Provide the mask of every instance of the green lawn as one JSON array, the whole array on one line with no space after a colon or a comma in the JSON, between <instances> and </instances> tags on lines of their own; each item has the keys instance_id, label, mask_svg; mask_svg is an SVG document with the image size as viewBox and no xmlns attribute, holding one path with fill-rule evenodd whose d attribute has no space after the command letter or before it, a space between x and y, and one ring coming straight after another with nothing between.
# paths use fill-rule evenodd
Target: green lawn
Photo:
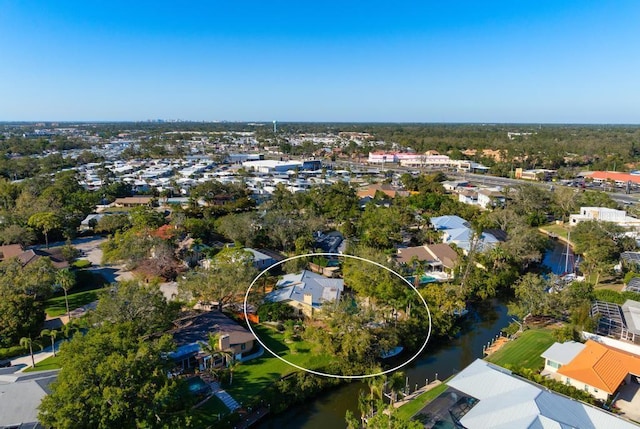
<instances>
[{"instance_id":1,"label":"green lawn","mask_svg":"<svg viewBox=\"0 0 640 429\"><path fill-rule=\"evenodd\" d=\"M189 413L192 417L194 421L193 422L195 427L207 427L218 422L217 416L220 415L220 417L224 416L229 413L229 409L225 406L223 402L215 396L211 396L203 405L198 408L193 410Z\"/></svg>"},{"instance_id":2,"label":"green lawn","mask_svg":"<svg viewBox=\"0 0 640 429\"><path fill-rule=\"evenodd\" d=\"M35 367L31 367L24 370L24 372L31 372L57 369L61 368L59 363L60 359L59 355L56 356L52 356L42 361L37 363Z\"/></svg>"},{"instance_id":3,"label":"green lawn","mask_svg":"<svg viewBox=\"0 0 640 429\"><path fill-rule=\"evenodd\" d=\"M556 224L555 223L551 224L545 225L539 228L540 230L550 232L557 235L557 236L562 238L567 239L568 235L568 231L570 231L570 227L569 227L565 224Z\"/></svg>"},{"instance_id":4,"label":"green lawn","mask_svg":"<svg viewBox=\"0 0 640 429\"><path fill-rule=\"evenodd\" d=\"M530 329L521 334L519 338L509 342L497 351L485 358L488 361L504 367L508 365L514 367L529 368L534 370L538 370L542 368L544 361L540 356L544 351L554 343L552 331L548 329Z\"/></svg>"},{"instance_id":5,"label":"green lawn","mask_svg":"<svg viewBox=\"0 0 640 429\"><path fill-rule=\"evenodd\" d=\"M90 290L88 291L83 291L75 293L70 293L68 297L70 311L94 301L98 299L98 290ZM64 296L57 296L46 301L46 312L49 317L57 317L66 314L65 300Z\"/></svg>"},{"instance_id":6,"label":"green lawn","mask_svg":"<svg viewBox=\"0 0 640 429\"><path fill-rule=\"evenodd\" d=\"M94 301L98 299L98 292L105 286L106 282L102 276L89 270L79 270L75 272L77 284L68 294L69 305L69 309L73 310ZM58 292L55 296L47 300L45 309L46 313L49 317L57 317L66 314L65 300L63 292Z\"/></svg>"},{"instance_id":7,"label":"green lawn","mask_svg":"<svg viewBox=\"0 0 640 429\"><path fill-rule=\"evenodd\" d=\"M397 413L398 416L405 419L409 419L422 409L425 405L434 399L447 389L448 386L443 382L443 383L420 395L414 399L398 408Z\"/></svg>"},{"instance_id":8,"label":"green lawn","mask_svg":"<svg viewBox=\"0 0 640 429\"><path fill-rule=\"evenodd\" d=\"M253 399L265 388L282 377L299 370L275 357L265 350L263 356L238 365L233 374L233 381L231 386L225 386L225 390L235 398L238 402L245 403ZM306 368L315 369L323 367L330 363L335 358L326 354L318 354L312 351L311 345L304 341L297 341L288 344L284 342L283 335L274 330L261 326L254 326L254 329L262 341L273 351L286 360Z\"/></svg>"}]
</instances>

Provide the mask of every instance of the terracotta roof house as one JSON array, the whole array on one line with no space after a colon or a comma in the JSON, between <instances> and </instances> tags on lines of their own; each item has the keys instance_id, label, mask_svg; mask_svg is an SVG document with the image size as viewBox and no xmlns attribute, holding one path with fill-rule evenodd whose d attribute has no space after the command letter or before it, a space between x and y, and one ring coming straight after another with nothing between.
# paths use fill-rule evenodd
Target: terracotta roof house
<instances>
[{"instance_id":1,"label":"terracotta roof house","mask_svg":"<svg viewBox=\"0 0 640 429\"><path fill-rule=\"evenodd\" d=\"M339 300L344 289L344 279L331 279L304 269L302 272L295 274L287 274L276 284L276 288L265 297L265 300L271 302L284 302L294 307L300 315L311 317L320 310L323 303Z\"/></svg>"},{"instance_id":2,"label":"terracotta roof house","mask_svg":"<svg viewBox=\"0 0 640 429\"><path fill-rule=\"evenodd\" d=\"M554 344L541 355L545 360L545 370L555 378L565 383L587 392L599 399L606 400L613 396L624 383L630 383L633 378L640 376L640 356L596 342L589 339L585 344L574 343Z\"/></svg>"}]
</instances>

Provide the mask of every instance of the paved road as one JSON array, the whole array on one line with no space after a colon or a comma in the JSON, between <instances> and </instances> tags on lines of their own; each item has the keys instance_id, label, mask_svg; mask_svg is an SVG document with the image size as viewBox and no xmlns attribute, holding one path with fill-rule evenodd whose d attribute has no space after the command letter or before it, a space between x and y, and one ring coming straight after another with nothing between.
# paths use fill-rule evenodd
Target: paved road
<instances>
[{"instance_id":1,"label":"paved road","mask_svg":"<svg viewBox=\"0 0 640 429\"><path fill-rule=\"evenodd\" d=\"M101 236L92 236L79 238L72 240L71 244L81 252L81 259L88 259L92 264L90 270L101 275L110 283L133 279L133 274L129 271L125 270L122 265L102 265L102 257L103 253L100 247L107 239ZM49 247L56 247L65 245L67 243L62 241L49 244ZM37 245L29 247L35 249L45 248L44 245Z\"/></svg>"},{"instance_id":2,"label":"paved road","mask_svg":"<svg viewBox=\"0 0 640 429\"><path fill-rule=\"evenodd\" d=\"M466 180L472 183L493 186L515 186L524 184L528 184L548 188L551 186L557 187L562 185L556 182L534 182L526 180L506 178L480 174L467 173L442 170L448 177ZM359 163L351 161L337 161L333 164L338 168L344 168L348 167L359 170L376 170L393 171L399 173L404 173L416 171L431 172L436 172L441 170L427 170L409 167L394 165L383 168L375 165L370 166L364 163ZM612 190L604 189L600 187L594 187L590 190L605 191L613 199L618 203L626 205L635 204L640 202L640 189L633 189L631 194Z\"/></svg>"}]
</instances>

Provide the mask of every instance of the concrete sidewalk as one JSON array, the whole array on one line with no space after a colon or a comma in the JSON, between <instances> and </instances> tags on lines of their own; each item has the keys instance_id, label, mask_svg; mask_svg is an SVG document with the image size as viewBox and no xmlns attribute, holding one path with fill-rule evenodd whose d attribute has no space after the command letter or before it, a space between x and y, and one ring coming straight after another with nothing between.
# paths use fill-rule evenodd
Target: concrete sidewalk
<instances>
[{"instance_id":1,"label":"concrete sidewalk","mask_svg":"<svg viewBox=\"0 0 640 429\"><path fill-rule=\"evenodd\" d=\"M11 360L11 366L24 366L17 372L22 372L26 369L32 367L32 360L30 354L18 357ZM34 360L36 364L48 358L49 357L53 356L52 346L50 345L42 350L34 351ZM60 340L55 343L55 348L56 352L58 352L60 345L64 340Z\"/></svg>"}]
</instances>

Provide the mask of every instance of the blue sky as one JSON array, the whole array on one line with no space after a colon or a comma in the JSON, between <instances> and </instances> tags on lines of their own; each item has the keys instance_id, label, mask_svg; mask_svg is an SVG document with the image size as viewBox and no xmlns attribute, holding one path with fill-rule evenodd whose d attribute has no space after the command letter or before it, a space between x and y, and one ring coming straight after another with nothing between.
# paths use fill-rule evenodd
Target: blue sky
<instances>
[{"instance_id":1,"label":"blue sky","mask_svg":"<svg viewBox=\"0 0 640 429\"><path fill-rule=\"evenodd\" d=\"M23 1L0 0L0 120L144 120L153 118L198 120L464 122L640 123L640 1L548 1L544 0L476 1L264 1L218 0L182 2L149 1Z\"/></svg>"}]
</instances>

